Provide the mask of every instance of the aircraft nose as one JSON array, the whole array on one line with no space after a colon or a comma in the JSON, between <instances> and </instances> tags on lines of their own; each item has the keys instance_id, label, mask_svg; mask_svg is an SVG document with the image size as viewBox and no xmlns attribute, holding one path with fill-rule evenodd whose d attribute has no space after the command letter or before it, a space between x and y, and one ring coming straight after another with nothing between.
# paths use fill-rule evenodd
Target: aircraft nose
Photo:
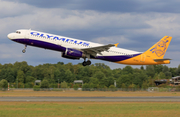
<instances>
[{"instance_id":1,"label":"aircraft nose","mask_svg":"<svg viewBox=\"0 0 180 117\"><path fill-rule=\"evenodd\" d=\"M12 39L13 38L13 34L11 33L6 36L10 39Z\"/></svg>"}]
</instances>

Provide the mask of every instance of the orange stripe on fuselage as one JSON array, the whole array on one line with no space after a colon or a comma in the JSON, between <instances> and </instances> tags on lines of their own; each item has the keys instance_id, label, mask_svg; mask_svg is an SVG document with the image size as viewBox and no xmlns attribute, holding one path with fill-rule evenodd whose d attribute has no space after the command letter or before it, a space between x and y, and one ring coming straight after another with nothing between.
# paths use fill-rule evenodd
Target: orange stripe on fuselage
<instances>
[{"instance_id":1,"label":"orange stripe on fuselage","mask_svg":"<svg viewBox=\"0 0 180 117\"><path fill-rule=\"evenodd\" d=\"M114 62L117 63L131 65L151 65L164 64L168 64L171 62L168 60L164 61L156 62L149 56L144 54L141 54L135 57L130 58L122 61Z\"/></svg>"}]
</instances>

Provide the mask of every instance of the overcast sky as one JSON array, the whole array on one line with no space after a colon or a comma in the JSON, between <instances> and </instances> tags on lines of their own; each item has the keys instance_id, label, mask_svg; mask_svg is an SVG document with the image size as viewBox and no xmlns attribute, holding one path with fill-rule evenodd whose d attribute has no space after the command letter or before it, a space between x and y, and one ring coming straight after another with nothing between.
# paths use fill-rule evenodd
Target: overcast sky
<instances>
[{"instance_id":1,"label":"overcast sky","mask_svg":"<svg viewBox=\"0 0 180 117\"><path fill-rule=\"evenodd\" d=\"M7 38L7 34L13 32L18 29L31 29L44 32L80 39L99 43L108 44L120 43L118 47L137 51L144 52L166 35L173 37L169 47L164 58L169 58L173 59L168 66L171 67L177 67L180 63L180 1L178 0L115 0L0 0L0 62L1 64L27 61L29 65L36 65L50 63L64 62L65 64L71 62L75 64L83 62L83 59L79 60L70 60L60 57L62 53L28 46L25 54L21 53L24 45L13 42ZM104 63L112 68L123 68L125 65L108 62L97 60L92 60L92 63ZM132 67L138 67L137 65Z\"/></svg>"}]
</instances>

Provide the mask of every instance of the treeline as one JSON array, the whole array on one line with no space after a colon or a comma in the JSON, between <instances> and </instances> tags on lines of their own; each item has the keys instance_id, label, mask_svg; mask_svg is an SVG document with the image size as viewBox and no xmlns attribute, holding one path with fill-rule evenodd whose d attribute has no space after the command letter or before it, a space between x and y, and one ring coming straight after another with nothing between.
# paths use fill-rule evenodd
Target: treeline
<instances>
[{"instance_id":1,"label":"treeline","mask_svg":"<svg viewBox=\"0 0 180 117\"><path fill-rule=\"evenodd\" d=\"M82 66L81 63L74 65L72 63L64 64L63 62L59 62L56 64L49 64L49 63L41 65L35 66L28 65L27 62L23 61L24 62L15 62L14 64L8 63L10 64L3 64L5 65L0 64L0 80L5 79L9 84L10 82L10 87L19 88L32 88L34 85L35 80L47 81L45 82L48 83L48 87L53 88L57 88L58 86L58 81L60 85L62 82L66 82L68 87L72 88L74 84L73 85L74 80L83 80L84 86L84 87L95 88L104 88L111 87L114 85L114 81L116 81L117 87L120 88L146 88L150 86L151 87L155 86L154 81L154 80L163 79L169 79L172 77L180 75L180 65L176 68L169 68L165 65L153 65L141 66L141 68L140 69L136 68L132 68L131 66L127 66L122 69L120 68L111 70L109 66L108 66L103 63L96 63L89 66Z\"/></svg>"}]
</instances>

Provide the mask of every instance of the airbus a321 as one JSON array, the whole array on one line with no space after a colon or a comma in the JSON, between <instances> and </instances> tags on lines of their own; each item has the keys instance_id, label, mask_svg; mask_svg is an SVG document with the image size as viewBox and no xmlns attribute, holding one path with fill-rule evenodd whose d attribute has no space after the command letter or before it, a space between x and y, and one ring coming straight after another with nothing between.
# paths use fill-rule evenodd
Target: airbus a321
<instances>
[{"instance_id":1,"label":"airbus a321","mask_svg":"<svg viewBox=\"0 0 180 117\"><path fill-rule=\"evenodd\" d=\"M24 44L25 48L21 51L24 53L26 52L27 45L41 48L48 49L61 52L61 56L65 58L72 59L78 59L83 58L84 60L85 61L81 64L84 66L92 64L91 63L90 59L98 59L117 63L121 64L136 65L150 65L165 64L169 64L171 59L165 58L163 58L169 45L172 38L172 37L168 36L164 36L160 41L155 44L145 52L140 52L119 48L117 47L119 43L115 44L111 44L105 45L77 39L51 34L46 33L32 30L31 29L27 30L23 29L25 30L17 30L16 32L8 34L8 38L13 41L23 44Z\"/></svg>"}]
</instances>

